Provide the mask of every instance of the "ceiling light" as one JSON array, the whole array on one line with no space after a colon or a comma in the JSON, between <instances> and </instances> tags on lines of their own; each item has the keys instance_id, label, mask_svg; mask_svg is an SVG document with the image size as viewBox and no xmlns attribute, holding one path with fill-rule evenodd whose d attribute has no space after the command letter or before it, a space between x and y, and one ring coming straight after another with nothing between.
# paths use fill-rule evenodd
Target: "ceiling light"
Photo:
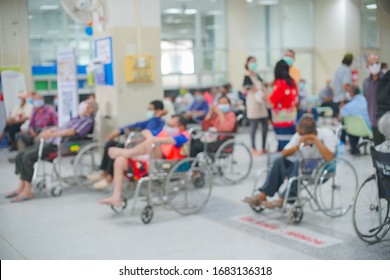
<instances>
[{"instance_id":1,"label":"ceiling light","mask_svg":"<svg viewBox=\"0 0 390 280\"><path fill-rule=\"evenodd\" d=\"M252 3L254 1L252 0L246 0L248 4L249 3Z\"/></svg>"},{"instance_id":2,"label":"ceiling light","mask_svg":"<svg viewBox=\"0 0 390 280\"><path fill-rule=\"evenodd\" d=\"M184 12L186 15L192 15L197 13L197 10L195 9L185 9Z\"/></svg>"},{"instance_id":3,"label":"ceiling light","mask_svg":"<svg viewBox=\"0 0 390 280\"><path fill-rule=\"evenodd\" d=\"M370 10L377 9L377 4L370 4L366 5L366 8Z\"/></svg>"},{"instance_id":4,"label":"ceiling light","mask_svg":"<svg viewBox=\"0 0 390 280\"><path fill-rule=\"evenodd\" d=\"M182 10L177 8L168 8L170 9L165 9L164 12L164 14L181 14Z\"/></svg>"},{"instance_id":5,"label":"ceiling light","mask_svg":"<svg viewBox=\"0 0 390 280\"><path fill-rule=\"evenodd\" d=\"M42 5L41 7L40 5L40 10L55 10L59 9L59 5Z\"/></svg>"}]
</instances>

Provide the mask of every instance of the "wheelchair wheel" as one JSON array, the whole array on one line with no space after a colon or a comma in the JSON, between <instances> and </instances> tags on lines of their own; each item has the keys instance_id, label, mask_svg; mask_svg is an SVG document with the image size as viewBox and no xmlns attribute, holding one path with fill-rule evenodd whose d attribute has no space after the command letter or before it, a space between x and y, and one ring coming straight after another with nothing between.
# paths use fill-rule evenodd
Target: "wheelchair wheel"
<instances>
[{"instance_id":1,"label":"wheelchair wheel","mask_svg":"<svg viewBox=\"0 0 390 280\"><path fill-rule=\"evenodd\" d=\"M294 224L298 224L302 221L303 215L303 210L301 206L293 206L290 210L288 214L289 218L290 221Z\"/></svg>"},{"instance_id":2,"label":"wheelchair wheel","mask_svg":"<svg viewBox=\"0 0 390 280\"><path fill-rule=\"evenodd\" d=\"M152 206L149 205L145 207L141 214L141 219L144 224L148 224L152 220L154 212L153 213L153 209Z\"/></svg>"},{"instance_id":3,"label":"wheelchair wheel","mask_svg":"<svg viewBox=\"0 0 390 280\"><path fill-rule=\"evenodd\" d=\"M86 176L90 174L96 174L100 172L99 167L100 166L104 148L104 145L97 143L91 143L82 148L78 153L74 161L73 169L76 182L80 187L89 187L93 183L87 180Z\"/></svg>"},{"instance_id":4,"label":"wheelchair wheel","mask_svg":"<svg viewBox=\"0 0 390 280\"><path fill-rule=\"evenodd\" d=\"M127 199L123 199L120 206L119 207L112 205L111 204L111 209L118 214L122 214L124 210L127 206Z\"/></svg>"},{"instance_id":5,"label":"wheelchair wheel","mask_svg":"<svg viewBox=\"0 0 390 280\"><path fill-rule=\"evenodd\" d=\"M236 141L232 139L223 143L218 149L215 155L214 163L217 167L218 173L222 181L228 184L235 184L240 182L247 178L250 172L252 167L253 161L252 155L248 147L242 142Z\"/></svg>"},{"instance_id":6,"label":"wheelchair wheel","mask_svg":"<svg viewBox=\"0 0 390 280\"><path fill-rule=\"evenodd\" d=\"M59 185L55 185L52 187L50 192L52 196L57 197L61 195L62 194L62 190L63 190L61 185L57 184Z\"/></svg>"},{"instance_id":7,"label":"wheelchair wheel","mask_svg":"<svg viewBox=\"0 0 390 280\"><path fill-rule=\"evenodd\" d=\"M40 181L36 183L36 188L41 191L44 191L42 190L46 189L46 184L45 179L44 179L40 180Z\"/></svg>"},{"instance_id":8,"label":"wheelchair wheel","mask_svg":"<svg viewBox=\"0 0 390 280\"><path fill-rule=\"evenodd\" d=\"M390 224L382 226L385 222L388 222L389 208L389 203L387 200L379 198L378 188L375 175L372 175L366 179L362 185L359 188L356 193L352 211L354 229L359 238L365 242L372 244L380 241L386 234L389 230Z\"/></svg>"},{"instance_id":9,"label":"wheelchair wheel","mask_svg":"<svg viewBox=\"0 0 390 280\"><path fill-rule=\"evenodd\" d=\"M167 198L167 202L174 210L183 215L193 214L199 212L206 204L211 194L211 190L212 188L210 167L201 163L200 161L194 158L186 158L176 163L170 170L165 182L165 197ZM202 183L200 184L200 179Z\"/></svg>"},{"instance_id":10,"label":"wheelchair wheel","mask_svg":"<svg viewBox=\"0 0 390 280\"><path fill-rule=\"evenodd\" d=\"M337 217L345 215L352 206L354 196L358 186L358 179L356 171L349 161L342 158L336 158L331 161L323 163L318 169L316 174L314 183L315 185L315 195L316 201L321 211L325 214L331 217Z\"/></svg>"}]
</instances>

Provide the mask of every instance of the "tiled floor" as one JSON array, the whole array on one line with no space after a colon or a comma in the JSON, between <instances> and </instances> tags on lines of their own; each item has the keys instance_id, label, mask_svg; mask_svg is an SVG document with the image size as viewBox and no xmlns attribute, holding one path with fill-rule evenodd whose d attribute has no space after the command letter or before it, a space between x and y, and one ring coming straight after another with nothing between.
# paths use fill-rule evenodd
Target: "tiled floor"
<instances>
[{"instance_id":1,"label":"tiled floor","mask_svg":"<svg viewBox=\"0 0 390 280\"><path fill-rule=\"evenodd\" d=\"M108 193L84 190L76 187L67 188L58 199L38 192L33 200L12 204L3 195L15 188L17 183L17 178L13 173L13 165L6 160L11 155L5 150L0 150L0 259L301 259L390 259L390 234L381 243L370 246L359 240L353 230L351 212L340 218L330 218L305 206L303 221L297 226L290 224L286 215L280 211L265 211L261 214L255 213L240 200L250 194L257 170L266 166L266 156L255 158L254 165L250 176L240 185L228 186L215 179L211 199L201 213L191 216L181 216L171 210L160 207L155 209L155 215L150 225L144 225L141 221L139 215L129 216L129 209L122 215L117 215L108 207L100 205L96 202ZM356 158L350 159L357 170L360 183L372 170L370 156ZM240 137L247 143L249 135L242 131Z\"/></svg>"}]
</instances>

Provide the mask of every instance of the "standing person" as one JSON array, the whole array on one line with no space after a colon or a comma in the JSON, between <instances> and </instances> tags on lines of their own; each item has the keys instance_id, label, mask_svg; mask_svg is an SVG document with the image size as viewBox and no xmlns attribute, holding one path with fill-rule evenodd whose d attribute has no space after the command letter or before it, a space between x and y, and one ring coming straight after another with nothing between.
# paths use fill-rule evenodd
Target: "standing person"
<instances>
[{"instance_id":1,"label":"standing person","mask_svg":"<svg viewBox=\"0 0 390 280\"><path fill-rule=\"evenodd\" d=\"M333 84L334 93L333 102L335 102L338 108L341 102L345 101L347 97L346 93L351 92L352 80L352 74L351 65L353 61L353 55L350 53L346 53L342 61L342 65L337 68L334 75Z\"/></svg>"},{"instance_id":2,"label":"standing person","mask_svg":"<svg viewBox=\"0 0 390 280\"><path fill-rule=\"evenodd\" d=\"M244 90L246 93L246 114L250 124L250 132L252 152L253 155L260 155L266 152L266 139L268 131L268 114L267 109L265 105L268 99L267 91L265 87L263 87L261 77L256 73L257 65L256 57L250 56L247 59L245 64L246 74L244 78L243 85ZM257 152L255 139L258 126L259 123L261 123L262 129L262 150L258 151Z\"/></svg>"},{"instance_id":3,"label":"standing person","mask_svg":"<svg viewBox=\"0 0 390 280\"><path fill-rule=\"evenodd\" d=\"M379 61L379 57L374 54L370 54L367 59L367 68L369 72L369 76L364 79L363 84L363 93L365 97L367 102L368 112L373 133L375 146L384 141L383 137L378 130L378 121L376 116L377 108L376 92L377 90L377 83L381 73L380 69L381 65Z\"/></svg>"},{"instance_id":4,"label":"standing person","mask_svg":"<svg viewBox=\"0 0 390 280\"><path fill-rule=\"evenodd\" d=\"M14 107L10 114L9 118L7 119L6 126L3 132L0 136L0 141L8 132L11 145L9 150L13 151L17 150L16 141L15 137L17 133L21 131L21 127L25 122L29 120L34 106L26 102L27 95L23 93L19 93L18 98L20 103Z\"/></svg>"},{"instance_id":5,"label":"standing person","mask_svg":"<svg viewBox=\"0 0 390 280\"><path fill-rule=\"evenodd\" d=\"M295 52L291 49L290 49L285 52L283 59L288 65L289 67L289 75L293 78L296 85L298 85L300 82L301 78L301 74L299 69L294 65L295 61Z\"/></svg>"},{"instance_id":6,"label":"standing person","mask_svg":"<svg viewBox=\"0 0 390 280\"><path fill-rule=\"evenodd\" d=\"M377 85L377 90L376 94L377 100L377 112L376 116L378 120L382 117L385 113L390 111L390 71L387 71L383 76L383 77L378 80ZM384 140L384 136L378 141L383 142Z\"/></svg>"},{"instance_id":7,"label":"standing person","mask_svg":"<svg viewBox=\"0 0 390 280\"><path fill-rule=\"evenodd\" d=\"M288 138L295 133L295 121L297 113L298 97L298 91L295 82L289 74L289 67L283 58L276 64L274 72L275 80L273 90L269 98L272 105L272 115L274 130L279 138L278 150L282 150L284 146L288 143Z\"/></svg>"}]
</instances>

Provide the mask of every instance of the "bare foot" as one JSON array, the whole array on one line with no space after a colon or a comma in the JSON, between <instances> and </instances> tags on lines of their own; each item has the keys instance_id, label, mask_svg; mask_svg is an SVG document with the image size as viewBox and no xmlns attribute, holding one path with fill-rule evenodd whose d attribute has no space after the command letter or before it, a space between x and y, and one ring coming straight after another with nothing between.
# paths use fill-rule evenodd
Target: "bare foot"
<instances>
[{"instance_id":1,"label":"bare foot","mask_svg":"<svg viewBox=\"0 0 390 280\"><path fill-rule=\"evenodd\" d=\"M252 149L252 155L255 156L260 156L262 153L261 152L254 149Z\"/></svg>"},{"instance_id":2,"label":"bare foot","mask_svg":"<svg viewBox=\"0 0 390 280\"><path fill-rule=\"evenodd\" d=\"M112 206L119 207L121 205L121 201L120 199L118 200L111 197L104 199L99 201L99 204L110 205L114 205Z\"/></svg>"}]
</instances>

